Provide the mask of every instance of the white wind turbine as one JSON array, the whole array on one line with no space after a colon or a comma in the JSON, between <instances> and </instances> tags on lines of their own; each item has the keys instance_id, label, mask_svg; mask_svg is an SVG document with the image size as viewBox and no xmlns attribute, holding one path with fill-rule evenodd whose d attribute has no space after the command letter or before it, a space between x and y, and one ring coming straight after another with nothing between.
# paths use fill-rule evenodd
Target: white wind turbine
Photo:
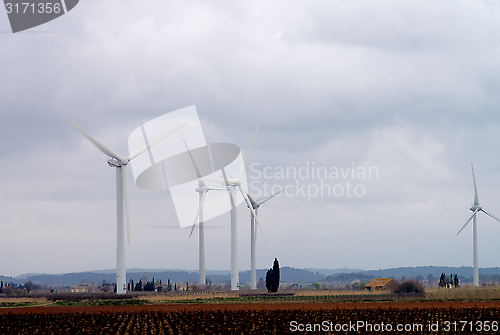
<instances>
[{"instance_id":1,"label":"white wind turbine","mask_svg":"<svg viewBox=\"0 0 500 335\"><path fill-rule=\"evenodd\" d=\"M140 147L134 151L126 158L122 157L90 135L65 117L61 116L89 140L102 152L107 156L111 157L108 161L108 166L116 168L117 211L117 294L125 294L126 292L125 246L124 221L124 207L125 209L127 229L128 244L130 244L130 223L129 200L129 191L126 171L126 167L130 161L147 151L147 150L186 125L184 124L170 131L150 142Z\"/></svg>"},{"instance_id":2,"label":"white wind turbine","mask_svg":"<svg viewBox=\"0 0 500 335\"><path fill-rule=\"evenodd\" d=\"M467 225L471 220L473 221L472 225L473 231L473 286L479 286L478 263L477 240L476 214L481 211L492 218L500 222L500 219L499 219L490 213L480 206L479 202L474 173L473 167L471 162L474 186L474 202L470 209L473 213L471 216L457 234L458 235Z\"/></svg>"},{"instance_id":3,"label":"white wind turbine","mask_svg":"<svg viewBox=\"0 0 500 335\"><path fill-rule=\"evenodd\" d=\"M255 253L256 245L257 231L253 214L251 214L251 289L256 289L257 287L256 282L257 284L256 277L256 257ZM262 204L268 201L284 191L286 190L284 189L281 190L263 198L255 200L247 193L248 199L249 199L256 216L259 208Z\"/></svg>"},{"instance_id":4,"label":"white wind turbine","mask_svg":"<svg viewBox=\"0 0 500 335\"><path fill-rule=\"evenodd\" d=\"M225 188L220 188L209 186L202 180L201 181L202 176L192 155L185 141L184 141L187 150L191 159L197 175L198 181L198 187L194 190L199 193L199 207L189 237L191 237L199 218L199 284L206 284L205 265L205 258L204 235L203 208L203 205L206 193L211 190L222 190Z\"/></svg>"},{"instance_id":5,"label":"white wind turbine","mask_svg":"<svg viewBox=\"0 0 500 335\"><path fill-rule=\"evenodd\" d=\"M246 163L257 132L259 127L257 126L249 146L246 152L240 170L240 175L236 178L227 178L227 176L224 168L220 169L223 175L223 179L208 179L202 178L203 180L218 182L229 188L229 196L231 204L231 290L239 290L239 278L237 258L237 218L236 195L236 189L239 190L256 221L259 228L266 242L268 242L262 230L262 228L248 197L247 194L243 188L241 179L245 170Z\"/></svg>"}]
</instances>

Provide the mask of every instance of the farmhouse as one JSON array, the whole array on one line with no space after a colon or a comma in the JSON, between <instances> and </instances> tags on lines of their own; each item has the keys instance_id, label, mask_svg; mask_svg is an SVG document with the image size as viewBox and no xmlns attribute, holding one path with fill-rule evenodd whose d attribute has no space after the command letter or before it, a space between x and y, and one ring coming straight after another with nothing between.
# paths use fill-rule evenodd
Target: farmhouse
<instances>
[{"instance_id":1,"label":"farmhouse","mask_svg":"<svg viewBox=\"0 0 500 335\"><path fill-rule=\"evenodd\" d=\"M372 279L369 283L365 285L365 289L369 291L383 291L388 293L392 293L396 291L398 289L399 285L396 281L391 278L374 278L376 279Z\"/></svg>"},{"instance_id":2,"label":"farmhouse","mask_svg":"<svg viewBox=\"0 0 500 335\"><path fill-rule=\"evenodd\" d=\"M71 292L78 293L85 292L89 292L90 287L88 286L73 286L75 287L71 287Z\"/></svg>"}]
</instances>

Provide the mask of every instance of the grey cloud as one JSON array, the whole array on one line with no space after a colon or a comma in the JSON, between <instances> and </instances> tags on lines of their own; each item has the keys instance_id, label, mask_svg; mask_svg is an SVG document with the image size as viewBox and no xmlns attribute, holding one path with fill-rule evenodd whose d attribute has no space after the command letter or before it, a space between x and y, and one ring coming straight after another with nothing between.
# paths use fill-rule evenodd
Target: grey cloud
<instances>
[{"instance_id":1,"label":"grey cloud","mask_svg":"<svg viewBox=\"0 0 500 335\"><path fill-rule=\"evenodd\" d=\"M404 265L469 265L470 236L454 236L469 213L468 206L472 198L470 162L474 161L481 200L498 217L499 161L497 157L499 138L499 6L494 2L376 2L202 1L83 1L68 14L39 28L54 34L1 35L0 64L0 144L0 197L6 242L0 251L15 250L17 255L33 246L51 244L44 254L27 263L20 257L6 265L5 274L36 271L58 272L112 268L114 263L114 231L115 179L103 155L59 116L63 114L119 153L127 153L127 137L138 125L167 112L195 104L209 142L234 143L245 152L257 123L261 125L248 162L267 167L287 166L299 168L308 162L326 166L378 166L381 177L364 182L367 195L359 199L320 197L308 201L301 197L281 197L260 212L267 238L279 244L258 244L258 267L266 267L268 257L282 251L285 265L311 267L390 267ZM152 232L148 226L178 224L169 193L140 190L131 186L132 244L129 250L131 267L196 267L196 243L187 239L188 231ZM207 233L207 267L217 269L229 269L229 218L224 216L210 221L227 229ZM480 266L496 266L493 237L499 227L480 221ZM292 250L289 242L300 240L309 248L326 248L334 255L354 245L353 252L326 265L307 263L314 258L306 249ZM366 251L381 242L394 243L409 250L394 258L389 251L384 261L363 259ZM154 252L167 253L182 249L185 255L168 263L143 265L144 255ZM248 240L249 213L240 205L240 241ZM55 265L45 259L57 258L62 249L73 260ZM240 267L249 268L248 251L242 241ZM461 251L458 256L446 255L434 260L442 247ZM106 236L96 240L103 248L86 253L100 232ZM410 230L418 243L397 239ZM37 235L43 234L44 242L37 242ZM272 181L284 186L288 181ZM98 254L112 255L105 259Z\"/></svg>"}]
</instances>

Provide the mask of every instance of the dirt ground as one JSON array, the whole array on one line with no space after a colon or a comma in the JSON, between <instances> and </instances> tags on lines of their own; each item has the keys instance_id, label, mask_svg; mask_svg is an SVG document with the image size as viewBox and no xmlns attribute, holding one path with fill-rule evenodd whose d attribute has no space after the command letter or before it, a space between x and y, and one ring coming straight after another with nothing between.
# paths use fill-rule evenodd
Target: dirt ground
<instances>
[{"instance_id":1,"label":"dirt ground","mask_svg":"<svg viewBox=\"0 0 500 335\"><path fill-rule=\"evenodd\" d=\"M195 311L240 311L244 310L248 311L299 310L305 310L309 311L339 309L343 310L354 309L396 309L400 310L426 308L500 308L500 301L468 301L464 302L388 302L346 303L305 303L301 302L291 303L238 303L228 304L224 303L218 304L172 304L150 305L116 306L88 306L60 307L48 306L9 308L0 308L0 315L7 314L47 314L70 313L132 313L146 311L164 312Z\"/></svg>"}]
</instances>

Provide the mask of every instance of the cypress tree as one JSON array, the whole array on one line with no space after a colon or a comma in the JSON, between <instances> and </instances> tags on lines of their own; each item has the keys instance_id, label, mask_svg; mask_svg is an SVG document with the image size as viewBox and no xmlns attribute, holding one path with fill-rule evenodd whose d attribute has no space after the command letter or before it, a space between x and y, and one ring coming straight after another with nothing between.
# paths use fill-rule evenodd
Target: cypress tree
<instances>
[{"instance_id":1,"label":"cypress tree","mask_svg":"<svg viewBox=\"0 0 500 335\"><path fill-rule=\"evenodd\" d=\"M279 262L278 261L276 257L274 261L273 267L268 270L266 274L266 287L268 290L268 292L272 292L275 293L278 291L280 278Z\"/></svg>"},{"instance_id":2,"label":"cypress tree","mask_svg":"<svg viewBox=\"0 0 500 335\"><path fill-rule=\"evenodd\" d=\"M138 281L135 287L134 291L143 291L143 286L142 279L140 279L139 282Z\"/></svg>"},{"instance_id":3,"label":"cypress tree","mask_svg":"<svg viewBox=\"0 0 500 335\"><path fill-rule=\"evenodd\" d=\"M442 273L440 277L439 283L438 285L439 287L443 287L445 286L444 273Z\"/></svg>"},{"instance_id":4,"label":"cypress tree","mask_svg":"<svg viewBox=\"0 0 500 335\"><path fill-rule=\"evenodd\" d=\"M279 287L280 279L280 272L279 263L277 259L276 257L273 266L273 271L275 288L275 292L277 292Z\"/></svg>"}]
</instances>

